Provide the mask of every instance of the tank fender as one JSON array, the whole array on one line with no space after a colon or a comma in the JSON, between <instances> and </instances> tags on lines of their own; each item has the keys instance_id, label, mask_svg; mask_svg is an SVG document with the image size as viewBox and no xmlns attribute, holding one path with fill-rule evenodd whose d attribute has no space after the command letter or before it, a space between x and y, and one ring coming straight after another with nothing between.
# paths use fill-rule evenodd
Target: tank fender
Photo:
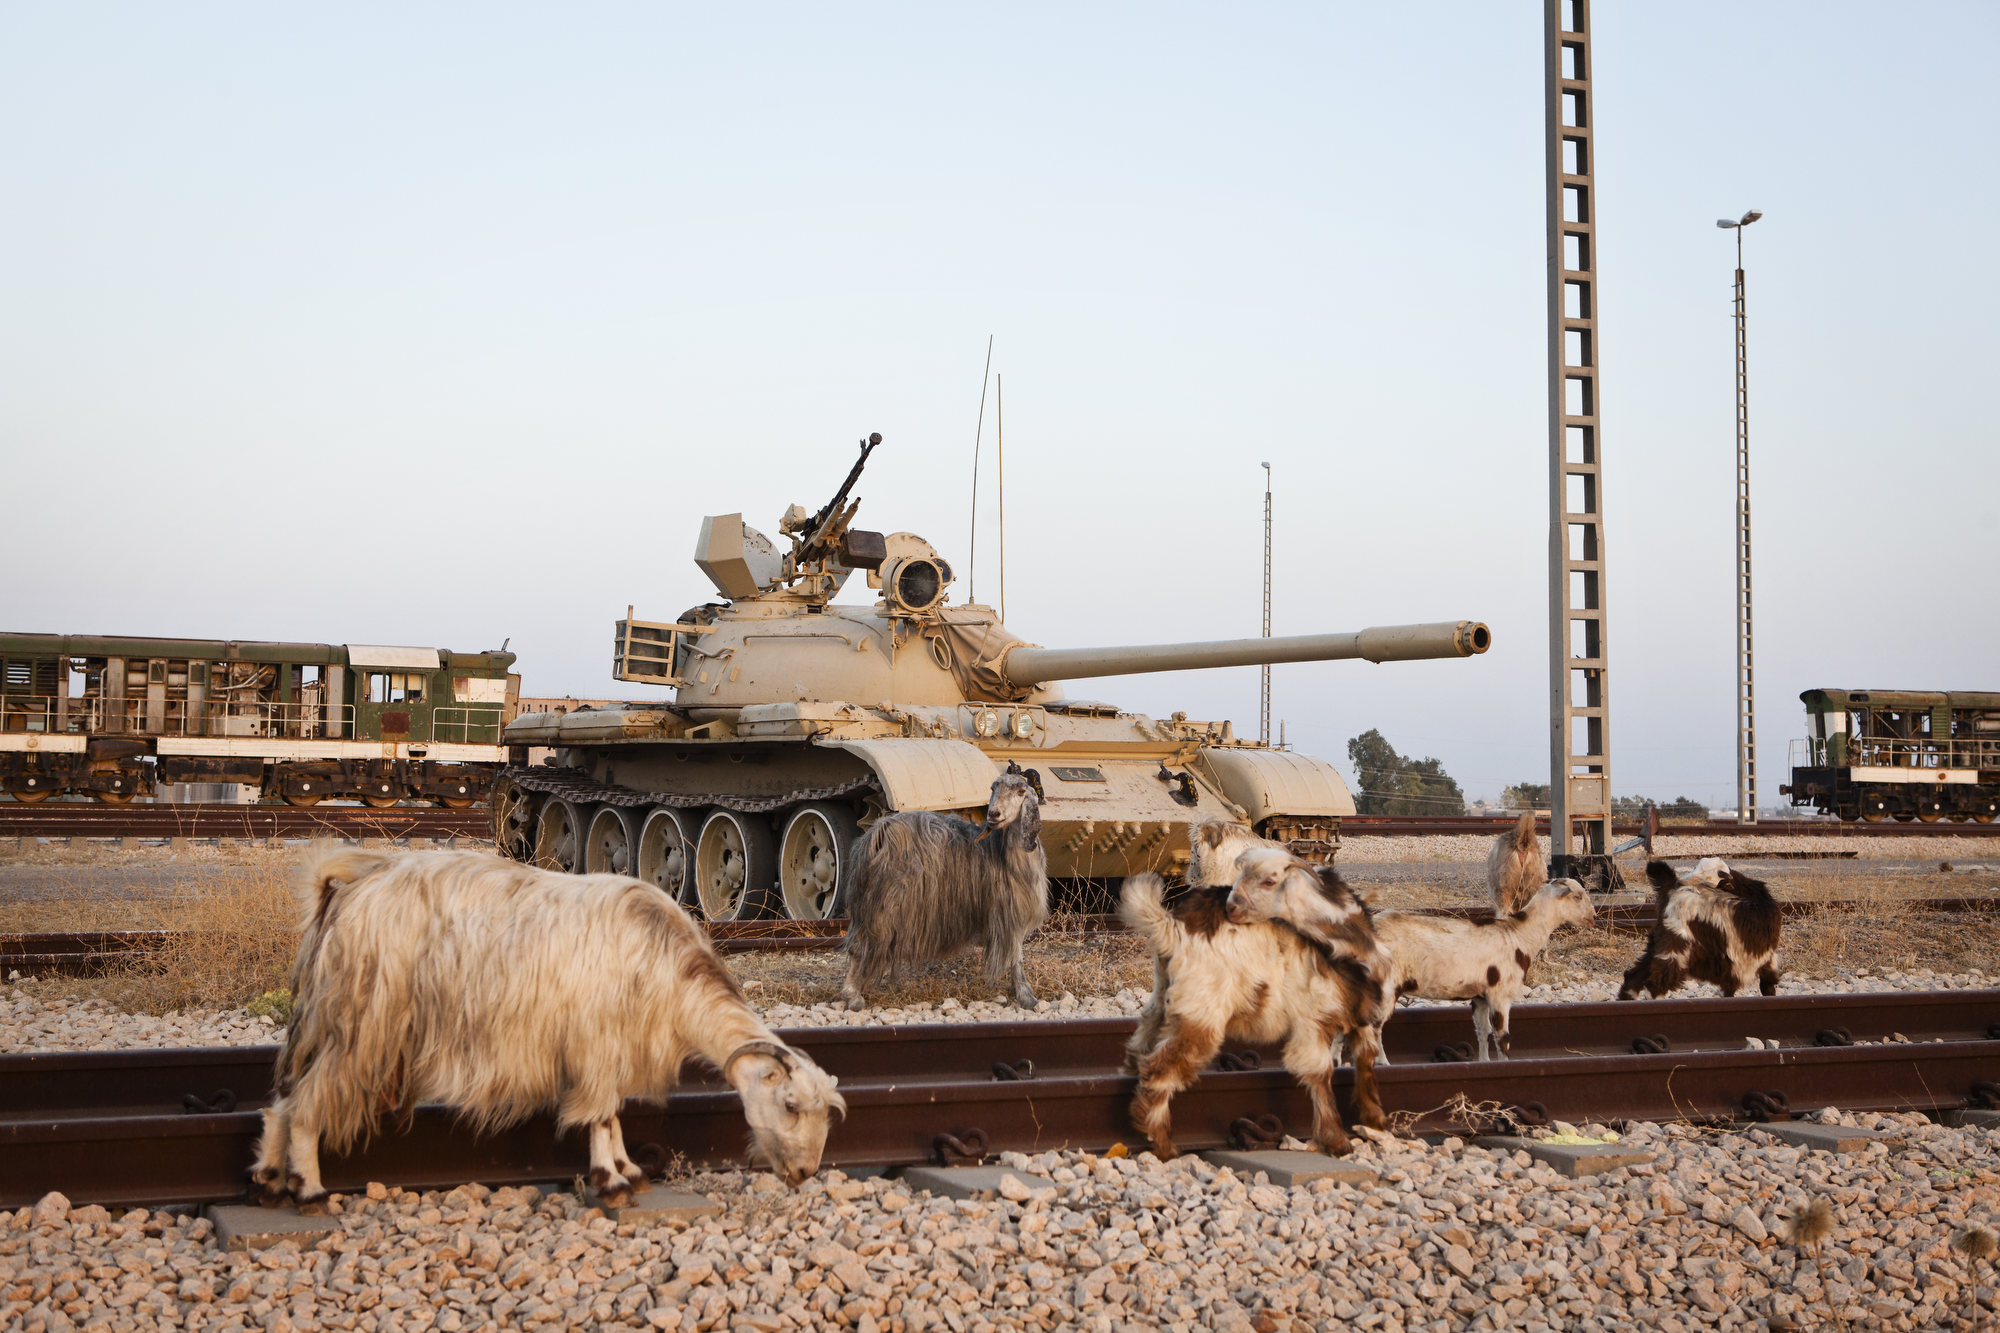
<instances>
[{"instance_id":1,"label":"tank fender","mask_svg":"<svg viewBox=\"0 0 2000 1333\"><path fill-rule=\"evenodd\" d=\"M976 746L962 740L929 738L840 739L820 737L813 743L829 748L845 750L862 759L874 773L892 810L941 810L986 806L991 796L991 787L1000 769Z\"/></svg>"},{"instance_id":2,"label":"tank fender","mask_svg":"<svg viewBox=\"0 0 2000 1333\"><path fill-rule=\"evenodd\" d=\"M1275 814L1306 816L1349 816L1356 813L1354 800L1338 770L1323 761L1289 751L1240 748L1203 748L1198 758L1215 784L1229 801L1241 808L1252 826Z\"/></svg>"}]
</instances>

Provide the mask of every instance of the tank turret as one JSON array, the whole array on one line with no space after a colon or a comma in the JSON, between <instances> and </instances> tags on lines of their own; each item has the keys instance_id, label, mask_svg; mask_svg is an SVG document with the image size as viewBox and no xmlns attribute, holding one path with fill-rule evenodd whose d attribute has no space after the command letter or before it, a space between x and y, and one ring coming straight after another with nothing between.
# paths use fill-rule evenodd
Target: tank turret
<instances>
[{"instance_id":1,"label":"tank turret","mask_svg":"<svg viewBox=\"0 0 2000 1333\"><path fill-rule=\"evenodd\" d=\"M1236 819L1317 859L1331 858L1352 800L1336 769L1316 759L1237 738L1229 722L1163 721L1064 696L1062 680L1240 665L1354 659L1381 662L1477 656L1491 644L1486 625L1465 621L1373 628L1345 633L1099 648L1045 647L1016 638L987 606L947 601L954 574L946 558L917 534L853 528L860 500L850 494L880 437L871 435L835 497L814 513L793 504L778 525L788 551L732 513L703 520L694 559L725 600L692 608L674 621L617 621L613 676L636 685L672 689L674 698L520 718L506 730L517 762L494 792L497 838L508 853L573 871L622 870L660 883L716 919L779 911L800 918L834 913L857 830L890 809L983 810L995 773L1016 765L1040 786L1052 877L1105 881L1148 868L1173 873L1186 862L1188 824L1209 817ZM857 571L877 597L872 605L833 601Z\"/></svg>"}]
</instances>

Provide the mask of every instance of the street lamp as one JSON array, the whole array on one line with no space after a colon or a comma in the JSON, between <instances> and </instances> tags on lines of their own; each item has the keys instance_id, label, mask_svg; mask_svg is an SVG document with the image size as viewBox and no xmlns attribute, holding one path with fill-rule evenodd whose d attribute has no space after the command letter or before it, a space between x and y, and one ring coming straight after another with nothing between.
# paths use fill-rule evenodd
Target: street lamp
<instances>
[{"instance_id":1,"label":"street lamp","mask_svg":"<svg viewBox=\"0 0 2000 1333\"><path fill-rule=\"evenodd\" d=\"M1264 499L1264 543L1262 637L1271 638L1272 578L1272 513L1271 464L1266 460L1259 465L1266 471L1266 487ZM1259 740L1268 745L1271 738L1271 667L1267 662L1261 669Z\"/></svg>"},{"instance_id":2,"label":"street lamp","mask_svg":"<svg viewBox=\"0 0 2000 1333\"><path fill-rule=\"evenodd\" d=\"M1738 624L1737 667L1738 739L1738 819L1741 824L1757 823L1756 752L1755 748L1751 536L1749 480L1746 315L1742 240L1743 230L1764 216L1753 208L1736 220L1719 219L1717 227L1735 232L1737 255L1733 303L1736 338L1736 414L1737 436L1736 488L1737 544L1736 569Z\"/></svg>"}]
</instances>

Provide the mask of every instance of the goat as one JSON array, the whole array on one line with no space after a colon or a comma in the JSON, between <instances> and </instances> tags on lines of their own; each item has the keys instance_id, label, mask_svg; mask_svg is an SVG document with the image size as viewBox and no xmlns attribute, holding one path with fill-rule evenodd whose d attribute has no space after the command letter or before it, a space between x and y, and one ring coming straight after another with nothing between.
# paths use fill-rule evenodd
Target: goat
<instances>
[{"instance_id":1,"label":"goat","mask_svg":"<svg viewBox=\"0 0 2000 1333\"><path fill-rule=\"evenodd\" d=\"M1275 922L1240 924L1229 919L1225 892L1215 887L1193 889L1172 912L1162 904L1162 879L1151 872L1130 877L1122 890L1121 917L1149 943L1164 967L1166 982L1155 994L1163 1015L1153 1034L1137 1031L1127 1048L1126 1067L1139 1078L1131 1119L1163 1159L1175 1156L1169 1106L1172 1096L1193 1083L1227 1038L1260 1043L1284 1041L1283 1063L1307 1089L1314 1105L1314 1139L1330 1154L1345 1154L1353 1146L1332 1091L1338 1048L1352 1041L1355 1058L1355 1122L1378 1132L1386 1125L1372 1068L1380 1055L1380 1026L1389 1009L1388 960L1369 929L1366 908L1338 878L1280 850L1260 849L1245 853L1246 872L1298 880L1299 891L1324 895L1345 917L1345 931L1332 943L1320 943Z\"/></svg>"},{"instance_id":2,"label":"goat","mask_svg":"<svg viewBox=\"0 0 2000 1333\"><path fill-rule=\"evenodd\" d=\"M754 1013L690 916L658 887L618 875L570 876L472 853L414 853L391 858L351 851L322 855L303 872L307 914L291 982L296 1007L275 1067L277 1098L267 1110L252 1180L268 1204L289 1191L302 1206L325 1199L317 1157L322 1140L339 1152L369 1135L383 1110L433 1102L453 1107L481 1133L553 1108L559 1130L589 1126L590 1181L607 1204L621 1206L647 1178L626 1152L617 1113L626 1098L663 1102L690 1055L713 1065L738 1092L752 1132L751 1153L792 1185L816 1172L832 1112L846 1113L835 1079L777 1037Z\"/></svg>"},{"instance_id":3,"label":"goat","mask_svg":"<svg viewBox=\"0 0 2000 1333\"><path fill-rule=\"evenodd\" d=\"M1524 908L1548 879L1535 829L1535 816L1531 810L1522 813L1515 828L1497 837L1489 853L1487 876L1496 918L1508 917Z\"/></svg>"},{"instance_id":4,"label":"goat","mask_svg":"<svg viewBox=\"0 0 2000 1333\"><path fill-rule=\"evenodd\" d=\"M1595 921L1594 905L1586 888L1574 879L1556 879L1541 887L1520 911L1482 923L1413 912L1381 912L1374 918L1375 931L1393 960L1395 993L1437 1000L1470 1000L1478 1061L1506 1058L1510 1045L1510 1012L1527 987L1530 968L1546 947L1553 932L1564 924L1590 925Z\"/></svg>"},{"instance_id":5,"label":"goat","mask_svg":"<svg viewBox=\"0 0 2000 1333\"><path fill-rule=\"evenodd\" d=\"M1048 913L1047 855L1040 841L1039 797L1024 776L1008 771L994 780L984 827L954 816L918 811L892 813L878 820L853 845L853 876L847 892L849 925L844 944L849 964L841 992L849 1010L865 1009L864 985L873 987L886 972L894 985L903 966L939 961L975 944L983 945L988 985L1000 986L1004 975L1016 1005L1032 1009L1038 1002L1025 977L1022 942L1044 923Z\"/></svg>"},{"instance_id":6,"label":"goat","mask_svg":"<svg viewBox=\"0 0 2000 1333\"><path fill-rule=\"evenodd\" d=\"M1777 994L1777 949L1781 928L1781 910L1766 884L1729 868L1721 858L1706 858L1685 875L1677 874L1667 862L1655 860L1647 864L1647 875L1656 895L1657 921L1638 960L1625 973L1618 999L1633 999L1644 989L1660 999L1690 980L1714 983L1726 998L1755 983L1764 996Z\"/></svg>"},{"instance_id":7,"label":"goat","mask_svg":"<svg viewBox=\"0 0 2000 1333\"><path fill-rule=\"evenodd\" d=\"M1228 888L1237 874L1237 860L1244 852L1258 849L1285 850L1281 844L1260 837L1245 826L1232 820L1210 817L1189 827L1190 856L1185 878L1189 889ZM1157 1045L1159 1031L1164 1021L1168 979L1166 957L1156 952L1153 957L1153 985L1139 1018L1130 1049L1144 1053ZM1128 1053L1124 1073L1137 1074L1137 1056Z\"/></svg>"}]
</instances>

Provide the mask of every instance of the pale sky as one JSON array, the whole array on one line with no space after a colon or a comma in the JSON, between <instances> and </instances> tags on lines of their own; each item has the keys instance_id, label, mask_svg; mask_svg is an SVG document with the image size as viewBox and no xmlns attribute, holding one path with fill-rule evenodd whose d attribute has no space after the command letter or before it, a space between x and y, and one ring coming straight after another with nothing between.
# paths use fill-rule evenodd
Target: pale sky
<instances>
[{"instance_id":1,"label":"pale sky","mask_svg":"<svg viewBox=\"0 0 2000 1333\"><path fill-rule=\"evenodd\" d=\"M1005 382L1010 626L1050 646L1252 635L1258 631L1262 459L1277 473L1277 633L1478 617L1496 646L1472 662L1280 666L1275 705L1296 748L1345 764L1345 739L1376 726L1403 752L1440 757L1474 797L1547 776L1547 529L1540 5L1424 6L583 6L0 6L0 489L8 501L0 629L493 647L510 637L530 694L646 693L608 680L612 622L628 605L665 620L711 595L689 556L703 514L736 511L771 534L786 503L821 504L870 430L887 438L862 486L862 526L924 533L964 570L973 436L987 335ZM1598 3L1596 17L1604 448L1616 791L1722 803L1734 797L1731 239L1713 220L1762 208L1748 245L1762 791L1775 802L1804 687L2000 688L2000 489L1993 428L1998 9L1830 4ZM1073 692L1256 727L1256 669L1078 683ZM996 532L981 529L981 600L997 596Z\"/></svg>"}]
</instances>

